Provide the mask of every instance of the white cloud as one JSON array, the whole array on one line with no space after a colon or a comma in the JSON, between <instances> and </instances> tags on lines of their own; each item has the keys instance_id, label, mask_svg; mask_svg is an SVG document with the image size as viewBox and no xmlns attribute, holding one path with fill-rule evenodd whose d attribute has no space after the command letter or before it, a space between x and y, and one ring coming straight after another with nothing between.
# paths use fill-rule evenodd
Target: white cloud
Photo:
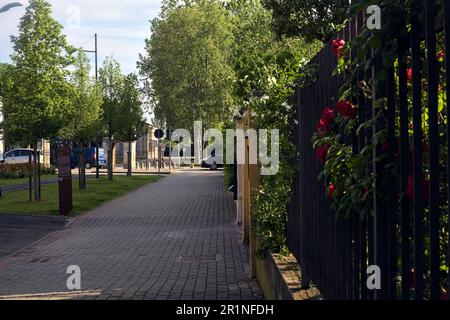
<instances>
[{"instance_id":1,"label":"white cloud","mask_svg":"<svg viewBox=\"0 0 450 320\"><path fill-rule=\"evenodd\" d=\"M100 65L105 56L112 54L121 64L123 72L134 72L138 55L144 51L145 40L150 34L150 20L157 16L162 0L49 0L53 8L53 16L65 27L63 32L67 35L68 41L76 47L81 46L90 50L95 46L91 38L94 33L98 33L99 55ZM25 11L24 7L12 9L0 15L0 62L7 62L12 49L9 35L17 35L17 27L21 17ZM0 6L7 3L7 0L0 0ZM29 1L21 0L22 4L27 5Z\"/></svg>"}]
</instances>

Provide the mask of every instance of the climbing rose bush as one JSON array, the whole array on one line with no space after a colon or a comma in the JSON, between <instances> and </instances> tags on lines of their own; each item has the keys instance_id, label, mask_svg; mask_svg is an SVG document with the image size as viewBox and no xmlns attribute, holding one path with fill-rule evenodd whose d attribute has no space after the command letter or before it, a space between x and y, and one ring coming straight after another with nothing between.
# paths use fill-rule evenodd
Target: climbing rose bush
<instances>
[{"instance_id":1,"label":"climbing rose bush","mask_svg":"<svg viewBox=\"0 0 450 320\"><path fill-rule=\"evenodd\" d=\"M344 100L340 100L336 105L336 109L340 115L341 114L344 117L355 119L357 115L357 107L354 106L350 101Z\"/></svg>"},{"instance_id":2,"label":"climbing rose bush","mask_svg":"<svg viewBox=\"0 0 450 320\"><path fill-rule=\"evenodd\" d=\"M331 41L332 49L335 56L340 57L343 55L344 48L346 44L345 40L341 39L335 39Z\"/></svg>"},{"instance_id":3,"label":"climbing rose bush","mask_svg":"<svg viewBox=\"0 0 450 320\"><path fill-rule=\"evenodd\" d=\"M324 108L322 115L316 126L316 132L312 140L317 159L322 163L324 167L321 177L324 181L327 196L333 203L333 207L339 216L349 217L357 212L359 214L368 214L370 209L370 202L373 180L367 172L367 162L370 159L364 159L369 155L355 155L352 151L352 147L344 143L340 132L340 128L344 128L347 133L351 133L356 123L358 112L358 106L345 99L338 100L334 107L328 107Z\"/></svg>"}]
</instances>

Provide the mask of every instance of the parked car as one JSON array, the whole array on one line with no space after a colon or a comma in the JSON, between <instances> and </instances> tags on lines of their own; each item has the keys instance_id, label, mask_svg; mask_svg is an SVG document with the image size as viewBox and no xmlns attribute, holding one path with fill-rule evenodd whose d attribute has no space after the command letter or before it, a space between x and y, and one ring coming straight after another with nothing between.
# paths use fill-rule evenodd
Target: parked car
<instances>
[{"instance_id":1,"label":"parked car","mask_svg":"<svg viewBox=\"0 0 450 320\"><path fill-rule=\"evenodd\" d=\"M96 166L97 161L96 160L96 148L94 147L85 147L87 148L83 148L84 152L84 156L85 168L89 169ZM71 154L71 168L73 169L77 167L78 167L78 155L79 149L75 148L73 148ZM100 148L99 149L99 166L101 167L106 166L106 161L104 149Z\"/></svg>"},{"instance_id":2,"label":"parked car","mask_svg":"<svg viewBox=\"0 0 450 320\"><path fill-rule=\"evenodd\" d=\"M33 153L34 153L32 149L20 148L16 148L18 149L14 149L7 152L3 155L5 164L10 164L27 163L29 160L29 156L31 152L32 157L31 157L33 162L34 161L34 157ZM42 164L43 160L43 156L44 155L40 154L40 161Z\"/></svg>"},{"instance_id":3,"label":"parked car","mask_svg":"<svg viewBox=\"0 0 450 320\"><path fill-rule=\"evenodd\" d=\"M219 168L223 168L223 159L218 158L216 159L211 155L202 160L201 168L208 168L212 170L216 170Z\"/></svg>"},{"instance_id":4,"label":"parked car","mask_svg":"<svg viewBox=\"0 0 450 320\"><path fill-rule=\"evenodd\" d=\"M2 153L0 153L0 164L3 163L4 163L4 158Z\"/></svg>"}]
</instances>

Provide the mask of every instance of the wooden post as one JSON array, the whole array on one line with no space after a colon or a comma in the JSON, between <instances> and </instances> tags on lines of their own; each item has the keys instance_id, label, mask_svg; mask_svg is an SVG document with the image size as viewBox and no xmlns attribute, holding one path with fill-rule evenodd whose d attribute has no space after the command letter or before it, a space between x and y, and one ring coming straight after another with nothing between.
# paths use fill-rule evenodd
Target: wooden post
<instances>
[{"instance_id":1,"label":"wooden post","mask_svg":"<svg viewBox=\"0 0 450 320\"><path fill-rule=\"evenodd\" d=\"M243 166L243 172L242 176L243 180L243 222L243 241L246 245L250 243L250 199L249 164L249 140L246 136L246 133L249 127L249 119L248 112L245 112L243 119L243 127L245 139L244 140L245 163Z\"/></svg>"},{"instance_id":2,"label":"wooden post","mask_svg":"<svg viewBox=\"0 0 450 320\"><path fill-rule=\"evenodd\" d=\"M251 277L256 277L256 262L257 258L256 256L258 248L258 244L256 235L254 230L255 220L255 199L258 193L260 182L260 164L249 164L249 182L250 196L249 203L250 201L249 220L249 228L250 236L249 253L250 269L250 273Z\"/></svg>"},{"instance_id":3,"label":"wooden post","mask_svg":"<svg viewBox=\"0 0 450 320\"><path fill-rule=\"evenodd\" d=\"M236 172L237 178L237 202L236 200L237 206L236 210L237 208L236 224L238 225L242 225L243 215L243 191L244 179L242 173L243 175L243 164L239 163L238 162L236 166L237 174ZM237 119L236 122L236 129L242 129L242 119ZM237 141L236 148L237 150L239 142L239 141Z\"/></svg>"}]
</instances>

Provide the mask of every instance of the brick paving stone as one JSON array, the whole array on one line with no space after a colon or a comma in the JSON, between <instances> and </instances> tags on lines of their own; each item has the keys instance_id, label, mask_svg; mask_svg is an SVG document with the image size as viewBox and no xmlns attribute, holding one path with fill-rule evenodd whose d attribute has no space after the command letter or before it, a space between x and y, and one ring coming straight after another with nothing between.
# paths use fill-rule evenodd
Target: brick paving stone
<instances>
[{"instance_id":1,"label":"brick paving stone","mask_svg":"<svg viewBox=\"0 0 450 320\"><path fill-rule=\"evenodd\" d=\"M69 265L80 265L82 291L98 291L97 299L260 299L261 293L258 284L248 276L248 251L238 240L238 231L234 223L235 213L232 195L225 191L222 173L205 171L201 172L179 172L108 203L78 218L67 228L56 232L24 251L0 260L0 296L7 295L68 292L66 285L67 275L66 270ZM84 298L77 295L76 299Z\"/></svg>"}]
</instances>

